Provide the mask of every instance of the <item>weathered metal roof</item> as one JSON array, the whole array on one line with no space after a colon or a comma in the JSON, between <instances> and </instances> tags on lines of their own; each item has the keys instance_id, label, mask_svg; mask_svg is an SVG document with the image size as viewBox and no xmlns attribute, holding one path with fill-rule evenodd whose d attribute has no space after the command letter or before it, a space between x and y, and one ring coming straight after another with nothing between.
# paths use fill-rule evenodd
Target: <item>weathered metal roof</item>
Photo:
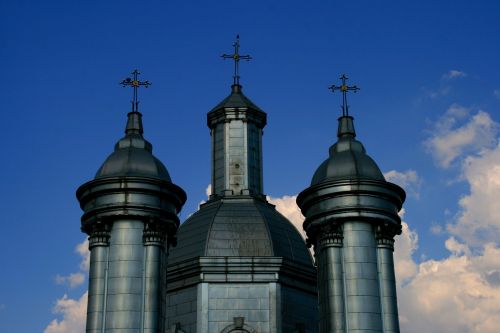
<instances>
[{"instance_id":1,"label":"weathered metal roof","mask_svg":"<svg viewBox=\"0 0 500 333\"><path fill-rule=\"evenodd\" d=\"M367 155L362 143L355 139L355 132L353 122L353 118L349 116L344 116L339 118L338 141L330 147L329 154L329 158L324 161L315 172L310 185L315 185L327 180L346 179L368 179L385 181L385 178L377 165L371 157Z\"/></svg>"},{"instance_id":2,"label":"weathered metal roof","mask_svg":"<svg viewBox=\"0 0 500 333\"><path fill-rule=\"evenodd\" d=\"M282 257L303 264L312 265L312 259L304 241L295 227L270 204L261 200L250 197L240 196L214 200L202 205L201 209L185 221L178 230L178 236L177 247L170 249L169 264L197 257L210 256L226 256L230 257L247 256Z\"/></svg>"},{"instance_id":3,"label":"weathered metal roof","mask_svg":"<svg viewBox=\"0 0 500 333\"><path fill-rule=\"evenodd\" d=\"M113 177L122 176L138 176L155 178L168 181L172 181L165 166L152 153L152 145L142 136L143 130L141 115L139 112L129 112L128 119L124 137L118 141L112 154L104 162L97 172L95 178Z\"/></svg>"},{"instance_id":4,"label":"weathered metal roof","mask_svg":"<svg viewBox=\"0 0 500 333\"><path fill-rule=\"evenodd\" d=\"M263 112L262 110L247 97L242 93L242 86L238 84L233 84L231 88L232 88L231 94L213 108L210 112L225 108L247 108L252 109Z\"/></svg>"}]
</instances>

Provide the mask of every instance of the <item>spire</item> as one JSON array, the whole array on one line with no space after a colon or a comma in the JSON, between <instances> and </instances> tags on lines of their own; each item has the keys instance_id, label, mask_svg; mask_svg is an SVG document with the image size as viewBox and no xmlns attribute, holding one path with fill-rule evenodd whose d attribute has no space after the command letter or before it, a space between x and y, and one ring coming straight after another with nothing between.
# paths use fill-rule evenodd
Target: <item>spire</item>
<instances>
[{"instance_id":1,"label":"spire","mask_svg":"<svg viewBox=\"0 0 500 333\"><path fill-rule=\"evenodd\" d=\"M140 112L129 112L127 116L128 116L125 132L127 135L132 134L137 134L141 135L143 134L142 115Z\"/></svg>"},{"instance_id":2,"label":"spire","mask_svg":"<svg viewBox=\"0 0 500 333\"><path fill-rule=\"evenodd\" d=\"M342 116L338 118L339 123L337 136L340 138L343 137L349 137L354 138L356 135L353 122L353 117L349 116L349 107L347 101L347 92L352 90L355 94L359 89L356 85L352 86L347 86L346 82L348 78L344 73L340 78L343 84L339 86L333 85L328 88L333 92L337 90L341 91L343 96L342 105Z\"/></svg>"},{"instance_id":3,"label":"spire","mask_svg":"<svg viewBox=\"0 0 500 333\"><path fill-rule=\"evenodd\" d=\"M224 60L227 59L233 59L234 61L234 65L233 86L233 92L238 92L242 89L241 88L239 81L240 78L239 73L239 61L242 59L248 61L252 59L253 58L249 55L240 55L239 52L240 43L239 40L239 35L237 35L236 40L233 44L234 49L234 53L232 54L222 54L221 56Z\"/></svg>"},{"instance_id":4,"label":"spire","mask_svg":"<svg viewBox=\"0 0 500 333\"><path fill-rule=\"evenodd\" d=\"M147 88L152 84L148 80L144 81L139 81L138 76L141 73L136 69L131 73L133 76L133 78L128 77L121 81L120 83L123 87L130 86L133 88L133 98L131 102L132 106L132 111L128 113L128 118L125 131L126 134L136 134L143 135L142 114L138 110L138 103L139 105L138 96L138 89L141 85Z\"/></svg>"}]
</instances>

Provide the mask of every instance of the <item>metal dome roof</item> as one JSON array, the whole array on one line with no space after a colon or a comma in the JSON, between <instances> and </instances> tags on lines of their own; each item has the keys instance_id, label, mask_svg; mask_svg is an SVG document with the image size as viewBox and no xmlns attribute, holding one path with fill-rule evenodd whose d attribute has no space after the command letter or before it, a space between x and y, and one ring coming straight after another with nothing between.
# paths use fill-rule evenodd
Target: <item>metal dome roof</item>
<instances>
[{"instance_id":1,"label":"metal dome roof","mask_svg":"<svg viewBox=\"0 0 500 333\"><path fill-rule=\"evenodd\" d=\"M127 176L137 176L155 178L171 182L171 178L166 168L161 161L156 158L152 153L152 145L142 136L143 130L141 116L140 112L129 112L128 119L124 137L118 141L112 154L104 162L97 172L95 178Z\"/></svg>"},{"instance_id":2,"label":"metal dome roof","mask_svg":"<svg viewBox=\"0 0 500 333\"><path fill-rule=\"evenodd\" d=\"M198 257L225 256L233 257L248 256L271 257L281 257L307 265L312 265L312 259L304 241L296 228L269 203L250 197L239 196L212 200L203 205L200 210L187 219L180 227L177 234L178 240L178 245L170 250L169 259L169 264Z\"/></svg>"},{"instance_id":3,"label":"metal dome roof","mask_svg":"<svg viewBox=\"0 0 500 333\"><path fill-rule=\"evenodd\" d=\"M328 180L345 179L368 179L385 181L385 178L377 165L371 157L366 154L366 151L361 142L355 140L355 134L353 122L353 118L349 116L344 116L339 118L339 126L338 135L339 139L335 144L330 147L329 154L329 158L324 161L315 172L311 182L311 186Z\"/></svg>"}]
</instances>

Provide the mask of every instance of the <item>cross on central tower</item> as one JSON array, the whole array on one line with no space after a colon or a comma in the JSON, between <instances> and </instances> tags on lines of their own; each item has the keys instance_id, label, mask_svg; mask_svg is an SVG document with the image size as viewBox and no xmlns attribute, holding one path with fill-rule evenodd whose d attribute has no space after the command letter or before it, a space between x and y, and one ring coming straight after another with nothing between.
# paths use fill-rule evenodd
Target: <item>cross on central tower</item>
<instances>
[{"instance_id":1,"label":"cross on central tower","mask_svg":"<svg viewBox=\"0 0 500 333\"><path fill-rule=\"evenodd\" d=\"M132 112L138 112L138 103L139 105L138 96L138 88L141 86L145 86L143 87L147 88L152 84L148 81L139 81L137 76L141 73L136 69L130 74L133 74L133 78L128 77L120 82L120 84L124 87L129 86L133 87L133 100L131 101L132 105Z\"/></svg>"},{"instance_id":2,"label":"cross on central tower","mask_svg":"<svg viewBox=\"0 0 500 333\"><path fill-rule=\"evenodd\" d=\"M238 36L237 34L235 43L233 43L234 50L234 54L224 54L220 56L224 59L233 59L234 61L234 67L233 84L235 85L239 85L239 78L240 80L239 71L239 63L240 59L242 59L248 61L252 59L253 58L249 55L240 55L239 52L240 43L239 42L239 34Z\"/></svg>"},{"instance_id":3,"label":"cross on central tower","mask_svg":"<svg viewBox=\"0 0 500 333\"><path fill-rule=\"evenodd\" d=\"M328 88L333 92L337 91L335 90L339 90L341 91L343 95L342 112L342 116L348 116L347 91L354 91L354 93L361 89L356 86L356 85L352 86L348 86L346 85L347 77L344 73L340 78L341 82L342 80L342 85L340 86L333 85Z\"/></svg>"}]
</instances>

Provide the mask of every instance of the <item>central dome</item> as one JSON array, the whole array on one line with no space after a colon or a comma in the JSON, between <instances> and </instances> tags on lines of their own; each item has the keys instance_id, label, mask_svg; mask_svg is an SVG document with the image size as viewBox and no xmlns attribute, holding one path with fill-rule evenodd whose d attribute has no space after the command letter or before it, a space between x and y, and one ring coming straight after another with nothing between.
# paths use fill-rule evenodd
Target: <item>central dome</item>
<instances>
[{"instance_id":1,"label":"central dome","mask_svg":"<svg viewBox=\"0 0 500 333\"><path fill-rule=\"evenodd\" d=\"M169 264L198 257L214 256L243 257L248 256L281 257L307 265L312 265L312 259L303 239L297 230L284 216L277 212L274 206L264 201L250 197L243 197L239 196L219 199L210 201L201 206L200 210L187 219L180 227L177 234L178 240L178 246L171 249L169 257Z\"/></svg>"}]
</instances>

